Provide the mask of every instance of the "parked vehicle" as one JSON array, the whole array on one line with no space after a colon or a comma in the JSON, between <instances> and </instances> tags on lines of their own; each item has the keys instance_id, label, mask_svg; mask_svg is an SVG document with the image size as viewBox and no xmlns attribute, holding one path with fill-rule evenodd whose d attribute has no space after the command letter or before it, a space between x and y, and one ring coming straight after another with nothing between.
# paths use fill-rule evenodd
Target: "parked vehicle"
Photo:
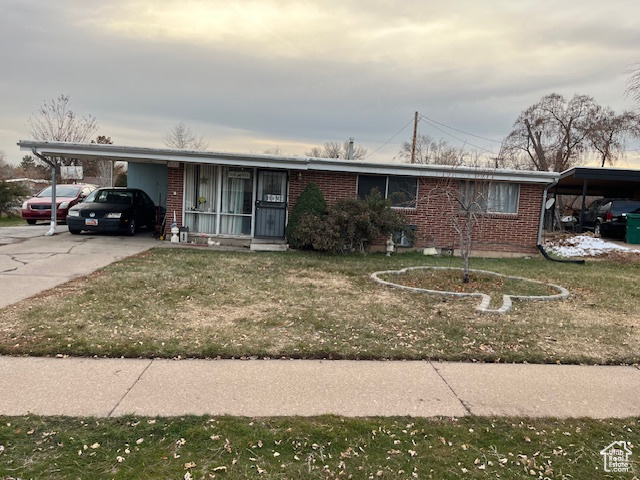
<instances>
[{"instance_id":1,"label":"parked vehicle","mask_svg":"<svg viewBox=\"0 0 640 480\"><path fill-rule=\"evenodd\" d=\"M155 228L158 209L150 197L143 190L130 188L100 188L91 193L83 202L69 209L66 220L70 233L77 234L84 230L108 232L121 232L133 235L139 227L145 226L150 230ZM164 208L160 213L164 215Z\"/></svg>"},{"instance_id":2,"label":"parked vehicle","mask_svg":"<svg viewBox=\"0 0 640 480\"><path fill-rule=\"evenodd\" d=\"M56 186L56 220L62 222L66 220L68 209L81 201L97 188L96 186L88 184L60 184ZM23 202L21 211L22 217L26 220L28 224L33 225L38 221L46 221L51 220L51 213L52 187L50 186Z\"/></svg>"},{"instance_id":3,"label":"parked vehicle","mask_svg":"<svg viewBox=\"0 0 640 480\"><path fill-rule=\"evenodd\" d=\"M636 200L623 198L604 198L598 199L591 203L584 212L583 227L589 230L593 230L596 235L624 237L626 231L627 213L640 213L640 200Z\"/></svg>"}]
</instances>

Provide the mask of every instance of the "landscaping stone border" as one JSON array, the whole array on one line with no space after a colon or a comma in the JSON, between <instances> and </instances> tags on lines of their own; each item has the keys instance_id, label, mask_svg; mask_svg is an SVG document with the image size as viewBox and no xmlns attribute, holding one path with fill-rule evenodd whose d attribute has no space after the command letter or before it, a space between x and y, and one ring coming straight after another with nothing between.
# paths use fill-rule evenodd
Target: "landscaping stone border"
<instances>
[{"instance_id":1,"label":"landscaping stone border","mask_svg":"<svg viewBox=\"0 0 640 480\"><path fill-rule=\"evenodd\" d=\"M481 292L465 293L426 289L408 286L385 281L379 278L378 275L388 274L397 275L401 275L412 270L428 269L433 270L451 270L462 271L462 268L452 267L417 266L415 267L409 267L398 270L379 271L371 274L370 278L379 284L409 291L416 293L424 293L444 296L461 297L473 297L480 298L480 302L476 307L476 311L483 313L505 313L512 308L512 300L537 301L548 301L565 299L570 296L570 292L563 287L527 278L514 276L510 276L490 271L473 269L469 269L469 273L478 273L495 276L524 281L547 286L558 291L556 295L538 296L512 295L503 295L503 303L501 307L497 309L489 309L491 299L490 295Z\"/></svg>"}]
</instances>

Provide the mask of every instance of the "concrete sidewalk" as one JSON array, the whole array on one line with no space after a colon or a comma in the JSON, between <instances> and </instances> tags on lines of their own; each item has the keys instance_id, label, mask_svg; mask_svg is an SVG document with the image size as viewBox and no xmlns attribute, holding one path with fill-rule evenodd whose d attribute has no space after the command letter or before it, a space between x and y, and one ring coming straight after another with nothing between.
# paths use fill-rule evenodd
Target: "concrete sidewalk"
<instances>
[{"instance_id":1,"label":"concrete sidewalk","mask_svg":"<svg viewBox=\"0 0 640 480\"><path fill-rule=\"evenodd\" d=\"M483 364L418 361L401 362L293 360L178 360L8 357L0 357L0 415L20 415L29 414L108 417L131 413L146 416L173 416L189 414L252 416L305 416L327 414L350 416L383 416L406 415L423 417L477 415L481 416L582 417L602 418L640 416L640 372L637 367Z\"/></svg>"}]
</instances>

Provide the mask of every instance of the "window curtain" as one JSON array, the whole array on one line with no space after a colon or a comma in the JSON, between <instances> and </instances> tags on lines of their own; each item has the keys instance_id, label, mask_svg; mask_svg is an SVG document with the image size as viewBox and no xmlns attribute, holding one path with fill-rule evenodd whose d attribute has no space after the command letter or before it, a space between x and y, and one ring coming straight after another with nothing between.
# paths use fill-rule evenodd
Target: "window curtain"
<instances>
[{"instance_id":1,"label":"window curtain","mask_svg":"<svg viewBox=\"0 0 640 480\"><path fill-rule=\"evenodd\" d=\"M223 215L221 228L224 233L238 235L242 233L242 217L237 215L242 213L243 202L244 198L244 180L236 178L227 178L227 191L223 193L222 206L222 212L230 215Z\"/></svg>"},{"instance_id":2,"label":"window curtain","mask_svg":"<svg viewBox=\"0 0 640 480\"><path fill-rule=\"evenodd\" d=\"M512 213L517 213L519 193L519 184L507 183L492 183L487 202L487 209L489 212Z\"/></svg>"},{"instance_id":3,"label":"window curtain","mask_svg":"<svg viewBox=\"0 0 640 480\"><path fill-rule=\"evenodd\" d=\"M216 167L207 165L193 165L187 164L185 174L185 211L184 222L191 232L214 234L216 233Z\"/></svg>"},{"instance_id":4,"label":"window curtain","mask_svg":"<svg viewBox=\"0 0 640 480\"><path fill-rule=\"evenodd\" d=\"M223 172L222 202L221 207L221 233L235 235L247 235L251 234L252 196L253 192L253 172L249 169L235 169L225 168Z\"/></svg>"}]
</instances>

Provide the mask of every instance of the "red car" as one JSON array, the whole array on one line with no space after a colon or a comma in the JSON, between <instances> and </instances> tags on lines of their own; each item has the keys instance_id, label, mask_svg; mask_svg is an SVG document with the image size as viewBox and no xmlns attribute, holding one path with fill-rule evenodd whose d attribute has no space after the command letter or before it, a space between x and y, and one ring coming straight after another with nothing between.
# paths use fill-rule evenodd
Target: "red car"
<instances>
[{"instance_id":1,"label":"red car","mask_svg":"<svg viewBox=\"0 0 640 480\"><path fill-rule=\"evenodd\" d=\"M65 222L68 209L88 196L97 186L86 184L60 184L56 186L56 200L57 210L56 217L58 222ZM22 217L31 225L35 224L38 220L43 221L51 221L51 199L52 189L50 185L33 197L25 201L22 206Z\"/></svg>"}]
</instances>

